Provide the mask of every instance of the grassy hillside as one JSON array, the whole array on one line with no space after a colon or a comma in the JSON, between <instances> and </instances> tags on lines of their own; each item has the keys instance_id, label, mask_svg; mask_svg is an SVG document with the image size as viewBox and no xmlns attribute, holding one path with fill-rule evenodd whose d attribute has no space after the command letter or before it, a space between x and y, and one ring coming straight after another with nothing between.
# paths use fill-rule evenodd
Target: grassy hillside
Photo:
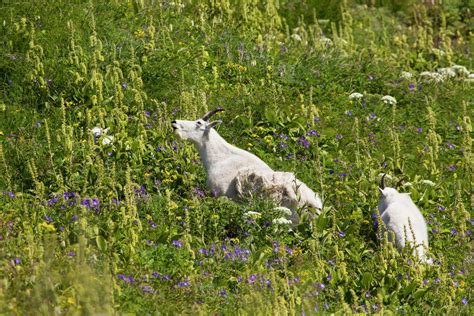
<instances>
[{"instance_id":1,"label":"grassy hillside","mask_svg":"<svg viewBox=\"0 0 474 316\"><path fill-rule=\"evenodd\" d=\"M40 0L0 2L0 313L17 315L107 314L120 313L155 314L305 314L332 313L471 314L473 298L472 228L473 188L472 118L474 113L473 1L254 1L50 1ZM217 106L225 107L217 131L228 141L259 156L274 169L294 172L298 178L322 195L324 212L318 217L304 216L300 225L291 228L276 221L283 216L271 201L257 196L239 205L208 190L204 171L195 147L174 137L170 123L174 119L194 119ZM408 248L400 252L388 241L378 214L378 181L384 172L391 187L402 180L400 191L409 193L424 215L429 228L431 267L419 264ZM108 128L107 136L94 137L93 127Z\"/></svg>"}]
</instances>

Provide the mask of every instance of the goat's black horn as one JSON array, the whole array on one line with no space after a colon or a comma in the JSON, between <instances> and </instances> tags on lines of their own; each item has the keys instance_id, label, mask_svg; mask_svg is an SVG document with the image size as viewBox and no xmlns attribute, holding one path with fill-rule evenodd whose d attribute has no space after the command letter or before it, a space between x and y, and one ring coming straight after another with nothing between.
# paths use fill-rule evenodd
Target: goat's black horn
<instances>
[{"instance_id":1,"label":"goat's black horn","mask_svg":"<svg viewBox=\"0 0 474 316\"><path fill-rule=\"evenodd\" d=\"M396 183L395 188L398 189L403 182L404 180L404 178L402 178Z\"/></svg>"},{"instance_id":2,"label":"goat's black horn","mask_svg":"<svg viewBox=\"0 0 474 316\"><path fill-rule=\"evenodd\" d=\"M202 120L207 121L208 121L210 117L218 112L223 111L225 110L221 107L219 107L213 110L208 111L202 118Z\"/></svg>"},{"instance_id":3,"label":"goat's black horn","mask_svg":"<svg viewBox=\"0 0 474 316\"><path fill-rule=\"evenodd\" d=\"M380 184L380 188L383 190L384 188L385 190L384 179L386 175L385 173L384 173L381 178Z\"/></svg>"}]
</instances>

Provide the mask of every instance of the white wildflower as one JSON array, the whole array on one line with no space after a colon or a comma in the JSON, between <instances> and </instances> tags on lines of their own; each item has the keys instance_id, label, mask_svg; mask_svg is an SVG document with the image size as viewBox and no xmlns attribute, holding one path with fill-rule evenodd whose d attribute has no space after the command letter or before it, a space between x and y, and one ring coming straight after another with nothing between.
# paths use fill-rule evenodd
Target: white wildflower
<instances>
[{"instance_id":1,"label":"white wildflower","mask_svg":"<svg viewBox=\"0 0 474 316\"><path fill-rule=\"evenodd\" d=\"M280 211L285 215L290 216L292 215L292 211L288 208L287 207L279 206L280 207L276 207L271 210Z\"/></svg>"},{"instance_id":2,"label":"white wildflower","mask_svg":"<svg viewBox=\"0 0 474 316\"><path fill-rule=\"evenodd\" d=\"M112 143L114 140L114 136L104 136L102 139L102 144L104 145L108 145L112 144Z\"/></svg>"},{"instance_id":3,"label":"white wildflower","mask_svg":"<svg viewBox=\"0 0 474 316\"><path fill-rule=\"evenodd\" d=\"M461 65L454 65L450 67L458 76L461 76L465 77L470 75L470 74L466 67Z\"/></svg>"},{"instance_id":4,"label":"white wildflower","mask_svg":"<svg viewBox=\"0 0 474 316\"><path fill-rule=\"evenodd\" d=\"M441 68L437 69L437 72L441 75L446 78L451 78L456 77L456 72L450 67L448 68Z\"/></svg>"},{"instance_id":5,"label":"white wildflower","mask_svg":"<svg viewBox=\"0 0 474 316\"><path fill-rule=\"evenodd\" d=\"M474 73L470 73L468 76L469 79L474 79Z\"/></svg>"},{"instance_id":6,"label":"white wildflower","mask_svg":"<svg viewBox=\"0 0 474 316\"><path fill-rule=\"evenodd\" d=\"M425 184L430 186L434 186L436 184L430 180L426 180L424 179L419 181L421 182L419 183Z\"/></svg>"},{"instance_id":7,"label":"white wildflower","mask_svg":"<svg viewBox=\"0 0 474 316\"><path fill-rule=\"evenodd\" d=\"M333 43L331 39L323 36L324 37L322 37L318 40L323 44L328 45L326 46L331 46Z\"/></svg>"},{"instance_id":8,"label":"white wildflower","mask_svg":"<svg viewBox=\"0 0 474 316\"><path fill-rule=\"evenodd\" d=\"M430 72L426 71L420 73L420 76L425 78L430 81L434 81L438 83L445 81L444 80L444 76L439 73L434 72Z\"/></svg>"},{"instance_id":9,"label":"white wildflower","mask_svg":"<svg viewBox=\"0 0 474 316\"><path fill-rule=\"evenodd\" d=\"M414 185L410 182L405 182L407 183L404 183L400 186L405 187L411 187Z\"/></svg>"},{"instance_id":10,"label":"white wildflower","mask_svg":"<svg viewBox=\"0 0 474 316\"><path fill-rule=\"evenodd\" d=\"M273 224L282 225L291 225L292 223L292 221L287 219L283 217L275 219L274 218L272 222Z\"/></svg>"},{"instance_id":11,"label":"white wildflower","mask_svg":"<svg viewBox=\"0 0 474 316\"><path fill-rule=\"evenodd\" d=\"M99 127L95 127L90 130L92 133L94 137L94 143L97 143L99 138L102 138L101 143L104 145L111 145L114 140L114 136L111 136L107 135L109 128L107 128L103 129Z\"/></svg>"},{"instance_id":12,"label":"white wildflower","mask_svg":"<svg viewBox=\"0 0 474 316\"><path fill-rule=\"evenodd\" d=\"M99 127L95 127L91 129L91 131L95 138L96 137L100 137L102 135L108 134L107 133L109 129L110 128L103 129Z\"/></svg>"},{"instance_id":13,"label":"white wildflower","mask_svg":"<svg viewBox=\"0 0 474 316\"><path fill-rule=\"evenodd\" d=\"M348 96L349 100L358 99L359 99L363 98L363 94L356 92L353 93Z\"/></svg>"},{"instance_id":14,"label":"white wildflower","mask_svg":"<svg viewBox=\"0 0 474 316\"><path fill-rule=\"evenodd\" d=\"M381 99L384 103L393 105L397 103L396 99L394 97L387 95L385 97L384 95Z\"/></svg>"},{"instance_id":15,"label":"white wildflower","mask_svg":"<svg viewBox=\"0 0 474 316\"><path fill-rule=\"evenodd\" d=\"M253 211L249 211L243 214L245 215L243 216L248 217L254 217L256 218L261 216L261 213Z\"/></svg>"},{"instance_id":16,"label":"white wildflower","mask_svg":"<svg viewBox=\"0 0 474 316\"><path fill-rule=\"evenodd\" d=\"M414 76L413 75L411 72L403 71L402 71L400 76L405 79L410 79Z\"/></svg>"},{"instance_id":17,"label":"white wildflower","mask_svg":"<svg viewBox=\"0 0 474 316\"><path fill-rule=\"evenodd\" d=\"M292 36L291 34L291 38L297 41L301 41L302 40L301 36L297 34L293 34Z\"/></svg>"}]
</instances>

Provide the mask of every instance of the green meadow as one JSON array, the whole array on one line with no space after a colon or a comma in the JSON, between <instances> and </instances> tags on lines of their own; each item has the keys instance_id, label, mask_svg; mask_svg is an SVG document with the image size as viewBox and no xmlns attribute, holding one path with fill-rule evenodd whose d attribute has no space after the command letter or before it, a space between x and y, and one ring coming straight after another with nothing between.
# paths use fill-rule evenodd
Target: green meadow
<instances>
[{"instance_id":1,"label":"green meadow","mask_svg":"<svg viewBox=\"0 0 474 316\"><path fill-rule=\"evenodd\" d=\"M402 314L435 314L468 315L473 313L473 181L474 157L472 149L474 102L474 4L472 0L430 1L398 0L297 1L293 0L65 1L0 1L0 315L103 315L208 314L227 315ZM223 120L215 129L229 142L258 156L274 169L291 172L321 196L324 206L320 216L303 215L299 225L288 225L273 201L263 196L248 197L239 204L206 188L206 174L194 144L177 139L170 124L174 119L194 120L218 106L225 109L212 118ZM388 240L378 210L380 176L384 174L386 184L409 194L422 213L428 225L430 265L421 264L408 246L400 251Z\"/></svg>"}]
</instances>

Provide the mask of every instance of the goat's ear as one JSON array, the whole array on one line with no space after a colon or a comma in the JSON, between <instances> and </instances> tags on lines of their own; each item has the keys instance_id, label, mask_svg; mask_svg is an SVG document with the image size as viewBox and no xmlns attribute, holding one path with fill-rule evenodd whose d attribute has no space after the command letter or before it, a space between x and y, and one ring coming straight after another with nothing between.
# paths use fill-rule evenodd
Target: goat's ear
<instances>
[{"instance_id":1,"label":"goat's ear","mask_svg":"<svg viewBox=\"0 0 474 316\"><path fill-rule=\"evenodd\" d=\"M208 127L209 129L214 127L223 122L221 121L223 120L218 120L214 121L210 123L209 123Z\"/></svg>"}]
</instances>

